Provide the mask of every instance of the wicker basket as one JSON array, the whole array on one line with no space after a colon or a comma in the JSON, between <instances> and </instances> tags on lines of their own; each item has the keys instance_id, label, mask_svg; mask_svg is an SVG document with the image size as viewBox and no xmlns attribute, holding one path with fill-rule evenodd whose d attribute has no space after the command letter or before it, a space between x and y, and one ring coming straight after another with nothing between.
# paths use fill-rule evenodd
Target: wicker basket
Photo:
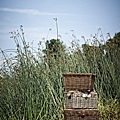
<instances>
[{"instance_id":1,"label":"wicker basket","mask_svg":"<svg viewBox=\"0 0 120 120\"><path fill-rule=\"evenodd\" d=\"M95 76L95 74L87 73L63 73L64 83L64 87L66 92L72 90L84 91L83 92L90 90L91 91L93 91Z\"/></svg>"},{"instance_id":2,"label":"wicker basket","mask_svg":"<svg viewBox=\"0 0 120 120\"><path fill-rule=\"evenodd\" d=\"M65 107L66 109L73 108L85 108L92 109L93 107L93 109L97 108L97 93L93 92L89 93L91 94L84 93L77 91L71 91L63 93L65 94Z\"/></svg>"},{"instance_id":3,"label":"wicker basket","mask_svg":"<svg viewBox=\"0 0 120 120\"><path fill-rule=\"evenodd\" d=\"M99 116L100 114L98 109L65 109L64 112L64 120L99 120Z\"/></svg>"}]
</instances>

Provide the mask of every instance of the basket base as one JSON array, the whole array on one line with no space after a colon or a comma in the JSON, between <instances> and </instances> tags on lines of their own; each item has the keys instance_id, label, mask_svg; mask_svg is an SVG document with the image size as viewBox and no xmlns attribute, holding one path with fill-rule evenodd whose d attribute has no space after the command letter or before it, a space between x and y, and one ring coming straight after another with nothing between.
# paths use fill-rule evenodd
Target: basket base
<instances>
[{"instance_id":1,"label":"basket base","mask_svg":"<svg viewBox=\"0 0 120 120\"><path fill-rule=\"evenodd\" d=\"M64 120L99 120L99 117L100 113L98 109L65 109L64 112Z\"/></svg>"}]
</instances>

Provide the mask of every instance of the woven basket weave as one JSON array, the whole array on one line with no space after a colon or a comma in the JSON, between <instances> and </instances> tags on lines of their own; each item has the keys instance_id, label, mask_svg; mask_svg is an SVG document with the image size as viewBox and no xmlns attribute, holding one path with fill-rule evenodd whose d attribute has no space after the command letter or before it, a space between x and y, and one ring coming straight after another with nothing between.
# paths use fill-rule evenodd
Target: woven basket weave
<instances>
[{"instance_id":1,"label":"woven basket weave","mask_svg":"<svg viewBox=\"0 0 120 120\"><path fill-rule=\"evenodd\" d=\"M99 116L100 114L98 109L65 109L64 112L64 120L99 120Z\"/></svg>"},{"instance_id":2,"label":"woven basket weave","mask_svg":"<svg viewBox=\"0 0 120 120\"><path fill-rule=\"evenodd\" d=\"M92 109L93 107L93 109L97 108L97 93L93 92L92 92L88 94L80 92L76 91L78 92L74 91L68 91L70 92L66 92L64 93L65 99L65 107L66 109L73 108L85 108Z\"/></svg>"},{"instance_id":3,"label":"woven basket weave","mask_svg":"<svg viewBox=\"0 0 120 120\"><path fill-rule=\"evenodd\" d=\"M76 90L81 91L85 92L83 91L89 91L87 90L93 91L94 84L95 78L95 74L87 73L63 73L64 83L64 87L66 92L72 90Z\"/></svg>"}]
</instances>

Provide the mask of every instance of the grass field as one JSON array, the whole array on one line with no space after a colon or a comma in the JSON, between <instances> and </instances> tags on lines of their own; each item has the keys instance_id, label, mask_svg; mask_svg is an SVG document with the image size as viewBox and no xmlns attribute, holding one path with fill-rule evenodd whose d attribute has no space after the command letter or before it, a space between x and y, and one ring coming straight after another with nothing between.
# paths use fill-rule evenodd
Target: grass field
<instances>
[{"instance_id":1,"label":"grass field","mask_svg":"<svg viewBox=\"0 0 120 120\"><path fill-rule=\"evenodd\" d=\"M64 94L63 80L62 73L66 72L83 73L92 73L96 74L95 86L95 90L99 95L98 103L98 107L100 111L100 120L120 120L120 86L119 88L120 82L120 66L116 73L116 65L119 65L119 59L115 56L111 56L107 51L107 55L103 52L103 48L98 39L94 37L92 44L92 48L87 46L85 43L81 48L78 41L77 43L74 39L69 49L63 45L60 47L59 51L51 56L50 52L48 50L46 55L43 55L42 48L40 43L37 50L28 45L25 40L23 31L21 28L21 33L12 33L12 36L16 44L16 50L15 55L11 58L7 57L5 52L1 50L4 58L4 62L1 69L0 88L0 119L3 120L63 120L64 98ZM113 57L115 62L111 61Z\"/></svg>"}]
</instances>

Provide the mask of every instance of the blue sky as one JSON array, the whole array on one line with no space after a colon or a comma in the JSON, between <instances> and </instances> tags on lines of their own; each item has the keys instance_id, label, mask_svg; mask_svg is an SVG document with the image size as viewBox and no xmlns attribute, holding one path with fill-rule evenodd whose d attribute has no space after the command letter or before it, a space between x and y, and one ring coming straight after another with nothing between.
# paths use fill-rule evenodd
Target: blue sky
<instances>
[{"instance_id":1,"label":"blue sky","mask_svg":"<svg viewBox=\"0 0 120 120\"><path fill-rule=\"evenodd\" d=\"M74 33L78 40L79 38L81 45L83 42L83 38L82 40L81 36L86 36L84 37L89 38L91 34L95 35L99 27L102 29L104 37L108 33L110 33L112 37L115 33L120 32L120 0L0 0L0 46L3 50L8 49L14 49L15 47L14 40L10 39L10 35L9 32L15 30L19 29L19 26L22 25L24 26L25 36L27 42L31 42L34 41L34 45L36 48L38 42L44 40L41 38L47 38L47 35L50 28L53 29L49 32L48 39L56 38L56 29L55 22L52 18L57 18L58 25L59 29L59 36L60 34L62 40L68 45L69 44L71 40L72 34L71 30L74 30Z\"/></svg>"}]
</instances>

